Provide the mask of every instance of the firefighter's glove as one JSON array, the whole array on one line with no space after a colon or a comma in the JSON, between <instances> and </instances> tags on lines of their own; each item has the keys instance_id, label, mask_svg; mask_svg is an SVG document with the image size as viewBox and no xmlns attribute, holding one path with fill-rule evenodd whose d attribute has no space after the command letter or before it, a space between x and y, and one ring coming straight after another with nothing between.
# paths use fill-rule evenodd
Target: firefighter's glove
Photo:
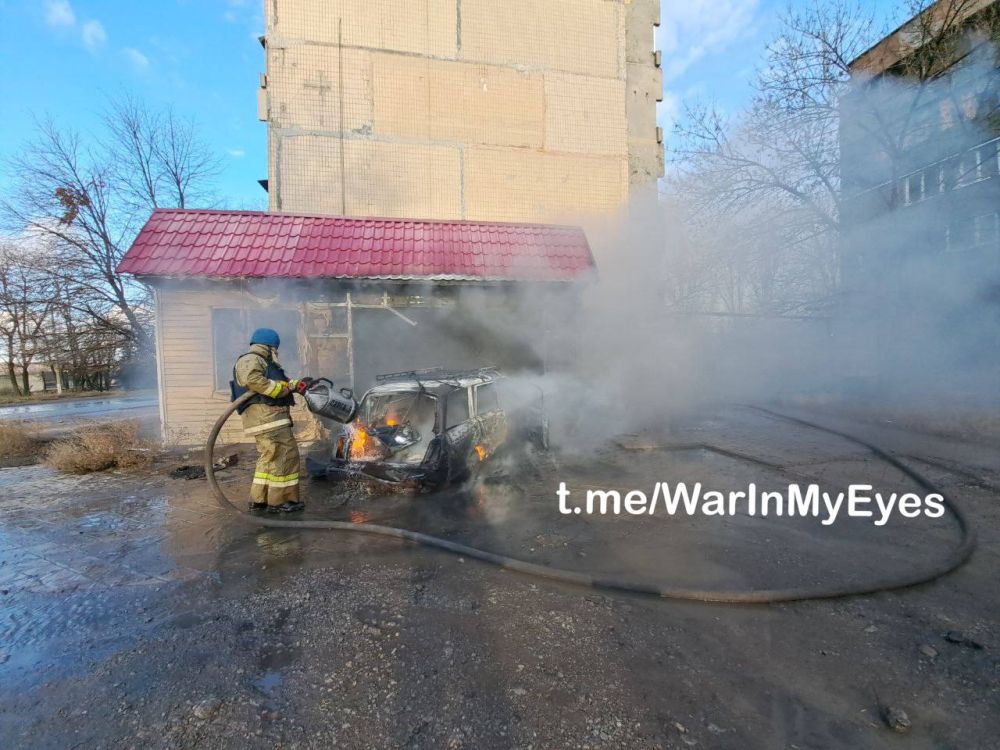
<instances>
[{"instance_id":1,"label":"firefighter's glove","mask_svg":"<svg viewBox=\"0 0 1000 750\"><path fill-rule=\"evenodd\" d=\"M290 388L300 395L303 395L315 381L313 378L308 377L304 377L299 379L290 381Z\"/></svg>"}]
</instances>

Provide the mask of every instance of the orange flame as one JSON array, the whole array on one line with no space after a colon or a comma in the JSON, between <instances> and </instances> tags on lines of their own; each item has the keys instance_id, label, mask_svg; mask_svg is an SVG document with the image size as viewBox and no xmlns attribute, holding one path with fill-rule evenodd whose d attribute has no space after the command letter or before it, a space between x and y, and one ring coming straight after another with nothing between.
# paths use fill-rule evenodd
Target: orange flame
<instances>
[{"instance_id":1,"label":"orange flame","mask_svg":"<svg viewBox=\"0 0 1000 750\"><path fill-rule=\"evenodd\" d=\"M359 424L355 429L351 444L351 451L352 455L364 454L369 441L369 435L365 428Z\"/></svg>"},{"instance_id":2,"label":"orange flame","mask_svg":"<svg viewBox=\"0 0 1000 750\"><path fill-rule=\"evenodd\" d=\"M388 417L385 422L386 426L393 427L399 425L398 420L394 417Z\"/></svg>"},{"instance_id":3,"label":"orange flame","mask_svg":"<svg viewBox=\"0 0 1000 750\"><path fill-rule=\"evenodd\" d=\"M487 451L486 447L481 444L476 444L474 448L480 462L484 461L487 455Z\"/></svg>"}]
</instances>

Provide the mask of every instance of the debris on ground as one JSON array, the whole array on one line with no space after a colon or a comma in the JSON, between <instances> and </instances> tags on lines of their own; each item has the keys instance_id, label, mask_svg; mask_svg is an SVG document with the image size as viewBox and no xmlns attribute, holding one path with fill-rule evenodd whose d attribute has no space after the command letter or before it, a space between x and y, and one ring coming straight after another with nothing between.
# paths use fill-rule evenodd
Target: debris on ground
<instances>
[{"instance_id":1,"label":"debris on ground","mask_svg":"<svg viewBox=\"0 0 1000 750\"><path fill-rule=\"evenodd\" d=\"M222 701L217 699L207 699L197 704L192 711L193 716L198 720L202 721L206 721L211 719L215 716L222 704Z\"/></svg>"},{"instance_id":2,"label":"debris on ground","mask_svg":"<svg viewBox=\"0 0 1000 750\"><path fill-rule=\"evenodd\" d=\"M882 710L882 718L888 727L899 733L905 733L909 731L911 727L911 722L906 712L902 709L892 706L885 706Z\"/></svg>"},{"instance_id":3,"label":"debris on ground","mask_svg":"<svg viewBox=\"0 0 1000 750\"><path fill-rule=\"evenodd\" d=\"M200 465L181 465L170 471L169 476L174 479L183 479L190 480L203 478L207 475L204 466ZM213 463L214 470L219 471L237 465L239 461L239 456L236 452L220 459Z\"/></svg>"},{"instance_id":4,"label":"debris on ground","mask_svg":"<svg viewBox=\"0 0 1000 750\"><path fill-rule=\"evenodd\" d=\"M911 727L911 722L905 710L882 702L877 691L873 686L872 688L879 715L887 727L898 733L905 733L909 731Z\"/></svg>"},{"instance_id":5,"label":"debris on ground","mask_svg":"<svg viewBox=\"0 0 1000 750\"><path fill-rule=\"evenodd\" d=\"M981 650L985 647L976 641L966 636L958 631L949 631L942 636L947 642L976 650Z\"/></svg>"},{"instance_id":6,"label":"debris on ground","mask_svg":"<svg viewBox=\"0 0 1000 750\"><path fill-rule=\"evenodd\" d=\"M624 450L632 452L643 452L659 450L663 448L662 444L649 438L635 434L625 434L615 440L615 443Z\"/></svg>"},{"instance_id":7,"label":"debris on ground","mask_svg":"<svg viewBox=\"0 0 1000 750\"><path fill-rule=\"evenodd\" d=\"M920 653L928 658L933 659L937 657L939 653L937 649L932 646L928 644L922 644L919 648Z\"/></svg>"}]
</instances>

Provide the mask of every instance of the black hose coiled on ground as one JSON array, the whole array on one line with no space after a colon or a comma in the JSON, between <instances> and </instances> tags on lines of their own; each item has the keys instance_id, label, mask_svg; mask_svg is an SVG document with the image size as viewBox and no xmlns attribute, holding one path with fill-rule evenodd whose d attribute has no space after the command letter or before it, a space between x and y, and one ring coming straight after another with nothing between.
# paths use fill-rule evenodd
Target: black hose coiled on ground
<instances>
[{"instance_id":1,"label":"black hose coiled on ground","mask_svg":"<svg viewBox=\"0 0 1000 750\"><path fill-rule=\"evenodd\" d=\"M210 488L222 507L235 513L245 522L259 527L305 530L332 530L395 538L479 560L519 573L592 588L657 596L668 599L721 603L772 603L835 598L869 594L908 587L932 581L956 569L967 561L975 548L975 535L963 511L944 493L923 476L880 448L850 435L799 419L764 409L757 410L770 416L833 434L866 448L901 471L926 491L941 494L944 504L953 515L961 532L961 541L943 562L930 568L857 585L844 584L818 588L798 587L781 589L733 590L707 590L679 587L663 587L625 580L609 579L528 562L454 542L420 532L381 525L324 520L290 521L253 516L240 510L226 497L215 476L213 456L215 444L224 424L239 406L254 395L251 391L230 404L213 426L205 447L205 469Z\"/></svg>"}]
</instances>

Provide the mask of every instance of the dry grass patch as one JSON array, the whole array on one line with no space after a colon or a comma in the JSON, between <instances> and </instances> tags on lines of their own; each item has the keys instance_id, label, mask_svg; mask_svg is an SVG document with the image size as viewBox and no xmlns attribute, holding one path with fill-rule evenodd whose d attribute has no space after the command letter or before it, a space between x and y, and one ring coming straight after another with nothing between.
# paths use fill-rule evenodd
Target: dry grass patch
<instances>
[{"instance_id":1,"label":"dry grass patch","mask_svg":"<svg viewBox=\"0 0 1000 750\"><path fill-rule=\"evenodd\" d=\"M78 430L68 437L53 442L46 452L44 461L46 465L59 471L75 474L83 474L115 468L122 469L131 469L148 465L154 458L154 445L140 436L140 429L138 421L124 421L90 426Z\"/></svg>"},{"instance_id":2,"label":"dry grass patch","mask_svg":"<svg viewBox=\"0 0 1000 750\"><path fill-rule=\"evenodd\" d=\"M0 422L0 459L18 459L31 457L38 454L43 446L43 442L39 440L29 425L20 422L6 423Z\"/></svg>"}]
</instances>

